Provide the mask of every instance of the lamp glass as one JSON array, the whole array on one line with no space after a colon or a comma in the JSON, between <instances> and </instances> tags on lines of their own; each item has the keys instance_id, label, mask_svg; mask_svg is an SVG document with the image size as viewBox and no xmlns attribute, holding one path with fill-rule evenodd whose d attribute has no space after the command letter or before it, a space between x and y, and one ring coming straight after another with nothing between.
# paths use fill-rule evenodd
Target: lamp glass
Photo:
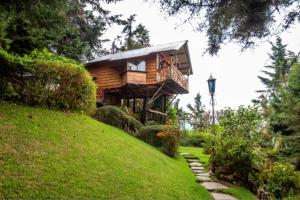
<instances>
[{"instance_id":1,"label":"lamp glass","mask_svg":"<svg viewBox=\"0 0 300 200\"><path fill-rule=\"evenodd\" d=\"M209 91L211 94L215 93L215 91L216 79L211 77L208 79L208 83Z\"/></svg>"}]
</instances>

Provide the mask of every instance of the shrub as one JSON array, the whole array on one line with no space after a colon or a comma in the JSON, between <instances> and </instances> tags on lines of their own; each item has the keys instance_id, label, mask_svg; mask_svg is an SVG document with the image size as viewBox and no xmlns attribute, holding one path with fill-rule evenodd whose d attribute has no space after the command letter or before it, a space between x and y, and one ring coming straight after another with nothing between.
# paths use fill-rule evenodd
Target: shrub
<instances>
[{"instance_id":1,"label":"shrub","mask_svg":"<svg viewBox=\"0 0 300 200\"><path fill-rule=\"evenodd\" d=\"M96 87L91 77L84 67L75 61L46 51L33 51L32 54L21 57L16 55L9 54L5 50L1 49L0 52L0 99L5 100L23 103L28 105L46 107L54 109L73 110L79 110L90 114L93 113L96 107Z\"/></svg>"},{"instance_id":2,"label":"shrub","mask_svg":"<svg viewBox=\"0 0 300 200\"><path fill-rule=\"evenodd\" d=\"M161 140L157 135L159 132L163 131L164 127L163 125L151 125L149 126L145 126L141 128L139 133L138 138L146 142L147 143L152 145L158 147L162 145L162 141Z\"/></svg>"},{"instance_id":3,"label":"shrub","mask_svg":"<svg viewBox=\"0 0 300 200\"><path fill-rule=\"evenodd\" d=\"M129 115L125 112L119 108L115 106L114 106L109 105L98 108L96 111L96 115L95 113L94 118L97 120L105 123L119 128L131 134L132 135L137 136L139 132L139 130L143 125L137 120L133 117Z\"/></svg>"},{"instance_id":4,"label":"shrub","mask_svg":"<svg viewBox=\"0 0 300 200\"><path fill-rule=\"evenodd\" d=\"M276 199L281 199L290 195L294 195L300 188L300 176L298 171L298 173L294 170L294 166L293 166L289 164L277 163L273 165L270 165L264 169L261 175L262 180L264 185L266 189L274 195Z\"/></svg>"},{"instance_id":5,"label":"shrub","mask_svg":"<svg viewBox=\"0 0 300 200\"><path fill-rule=\"evenodd\" d=\"M175 129L171 120L168 120L166 124L163 129L163 131L158 133L157 135L162 141L162 151L167 155L172 157L176 155L178 147L180 135L179 129L176 128Z\"/></svg>"},{"instance_id":6,"label":"shrub","mask_svg":"<svg viewBox=\"0 0 300 200\"><path fill-rule=\"evenodd\" d=\"M213 139L213 135L211 133L205 132L188 132L188 133L181 136L180 141L180 145L185 146L203 147L207 145L205 144L209 144L211 143Z\"/></svg>"},{"instance_id":7,"label":"shrub","mask_svg":"<svg viewBox=\"0 0 300 200\"><path fill-rule=\"evenodd\" d=\"M212 151L211 161L214 173L215 172L219 177L224 171L228 173L232 172L237 179L245 183L248 183L248 177L253 168L255 164L259 159L258 151L255 151L257 143L259 139L260 116L256 108L249 107L247 108L241 107L236 111L229 109L225 110L223 115L220 120L220 125L222 128L221 132L216 135L215 143L214 147Z\"/></svg>"}]
</instances>

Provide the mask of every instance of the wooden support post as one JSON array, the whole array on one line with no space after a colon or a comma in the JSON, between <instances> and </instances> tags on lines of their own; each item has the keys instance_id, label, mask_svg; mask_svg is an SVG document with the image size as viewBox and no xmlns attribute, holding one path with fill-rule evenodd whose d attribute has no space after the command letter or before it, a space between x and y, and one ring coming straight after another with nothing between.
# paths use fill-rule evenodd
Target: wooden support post
<instances>
[{"instance_id":1,"label":"wooden support post","mask_svg":"<svg viewBox=\"0 0 300 200\"><path fill-rule=\"evenodd\" d=\"M143 98L143 110L142 119L141 120L143 124L146 124L147 120L147 114L148 104L147 106L148 102L148 91L146 97Z\"/></svg>"},{"instance_id":2,"label":"wooden support post","mask_svg":"<svg viewBox=\"0 0 300 200\"><path fill-rule=\"evenodd\" d=\"M130 100L131 99L127 98L127 108L131 107L130 106Z\"/></svg>"},{"instance_id":3,"label":"wooden support post","mask_svg":"<svg viewBox=\"0 0 300 200\"><path fill-rule=\"evenodd\" d=\"M133 113L136 113L136 99L134 97L133 102Z\"/></svg>"}]
</instances>

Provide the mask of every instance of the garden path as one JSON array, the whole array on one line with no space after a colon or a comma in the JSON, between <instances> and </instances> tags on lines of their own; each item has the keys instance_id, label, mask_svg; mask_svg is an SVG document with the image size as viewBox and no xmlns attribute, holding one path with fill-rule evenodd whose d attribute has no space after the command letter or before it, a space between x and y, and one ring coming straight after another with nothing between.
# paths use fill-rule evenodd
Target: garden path
<instances>
[{"instance_id":1,"label":"garden path","mask_svg":"<svg viewBox=\"0 0 300 200\"><path fill-rule=\"evenodd\" d=\"M224 189L228 188L227 186L221 183L213 181L211 178L211 174L210 172L206 172L202 162L198 159L199 158L188 153L180 153L186 160L187 161L189 166L193 172L195 176L197 182L199 183L209 191L215 200L237 200L236 198L230 195L217 192L218 189Z\"/></svg>"}]
</instances>

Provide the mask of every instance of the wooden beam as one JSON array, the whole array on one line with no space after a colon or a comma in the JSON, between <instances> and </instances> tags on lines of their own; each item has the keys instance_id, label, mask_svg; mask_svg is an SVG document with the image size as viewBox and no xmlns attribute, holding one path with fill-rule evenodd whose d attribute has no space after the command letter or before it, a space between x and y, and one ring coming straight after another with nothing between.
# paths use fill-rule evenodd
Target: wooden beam
<instances>
[{"instance_id":1,"label":"wooden beam","mask_svg":"<svg viewBox=\"0 0 300 200\"><path fill-rule=\"evenodd\" d=\"M149 101L148 104L149 105L160 96L158 94L165 84L165 82L163 82L163 83L152 97ZM156 96L157 95L159 96Z\"/></svg>"},{"instance_id":2,"label":"wooden beam","mask_svg":"<svg viewBox=\"0 0 300 200\"><path fill-rule=\"evenodd\" d=\"M166 111L172 103L176 98L178 95L179 94L176 94L169 103L166 107Z\"/></svg>"},{"instance_id":3,"label":"wooden beam","mask_svg":"<svg viewBox=\"0 0 300 200\"><path fill-rule=\"evenodd\" d=\"M149 112L162 115L167 116L167 114L162 112L150 109L148 109Z\"/></svg>"}]
</instances>

